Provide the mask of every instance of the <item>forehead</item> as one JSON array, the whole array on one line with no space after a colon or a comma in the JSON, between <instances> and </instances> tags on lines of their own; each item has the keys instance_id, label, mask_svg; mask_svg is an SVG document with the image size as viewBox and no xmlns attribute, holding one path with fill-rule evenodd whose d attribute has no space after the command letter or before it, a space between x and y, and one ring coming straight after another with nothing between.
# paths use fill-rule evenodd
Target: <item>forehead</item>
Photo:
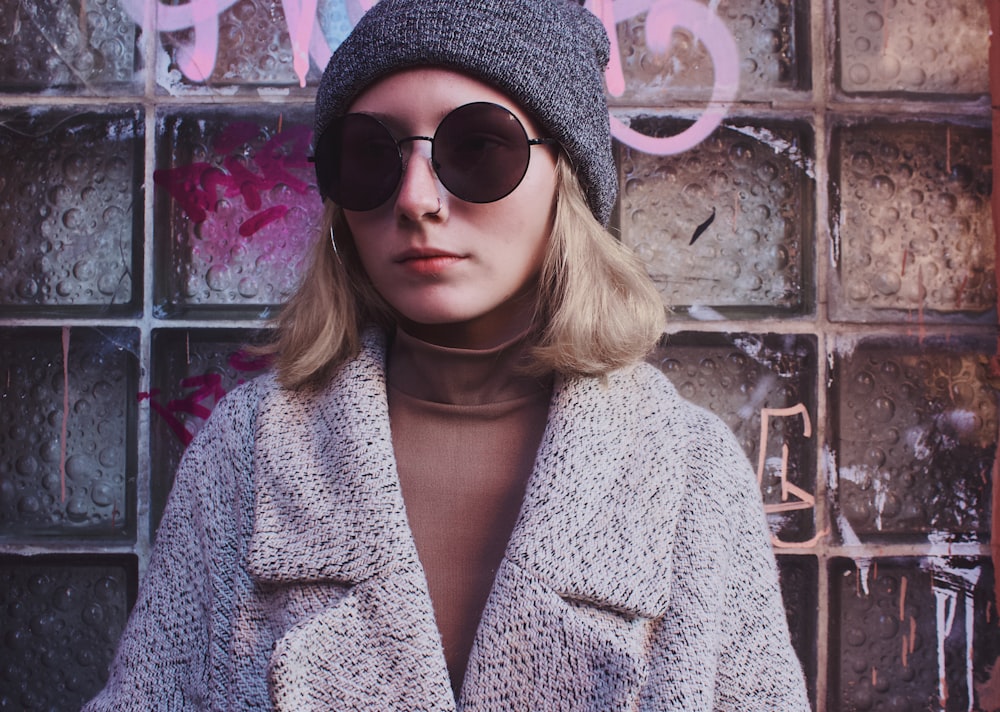
<instances>
[{"instance_id":1,"label":"forehead","mask_svg":"<svg viewBox=\"0 0 1000 712\"><path fill-rule=\"evenodd\" d=\"M433 127L452 109L468 103L485 101L498 104L511 110L529 131L537 130L537 124L516 101L498 88L464 73L441 67L417 67L398 71L380 79L369 86L351 102L348 108L349 113L368 113L410 125L429 125Z\"/></svg>"}]
</instances>

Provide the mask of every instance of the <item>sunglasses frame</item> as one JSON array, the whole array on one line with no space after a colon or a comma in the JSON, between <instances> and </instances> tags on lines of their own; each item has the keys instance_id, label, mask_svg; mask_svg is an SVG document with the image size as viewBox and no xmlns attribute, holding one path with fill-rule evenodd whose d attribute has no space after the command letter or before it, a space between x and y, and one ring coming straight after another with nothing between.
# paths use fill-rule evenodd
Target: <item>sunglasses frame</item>
<instances>
[{"instance_id":1,"label":"sunglasses frame","mask_svg":"<svg viewBox=\"0 0 1000 712\"><path fill-rule=\"evenodd\" d=\"M460 200L475 204L485 204L499 201L511 194L521 184L530 164L530 148L537 145L560 145L556 139L547 137L529 138L524 125L510 109L494 102L480 101L466 103L452 109L444 116L435 129L433 136L413 135L397 139L389 128L383 122L373 115L359 112L345 114L335 118L315 143L316 153L307 160L315 164L318 188L322 198L338 202L324 185L324 162L319 154L324 143L348 117L359 116L377 123L395 145L398 161L398 176L391 190L380 200L369 207L352 208L339 203L342 208L356 212L366 212L379 208L387 202L398 189L409 163L403 156L402 144L417 141L427 141L431 143L431 163L438 180L447 191ZM445 181L441 174L441 165L437 159L436 140L441 127L457 112L479 106L494 107L513 119L526 143L528 150L523 169L517 179L507 191L501 195L483 200L471 200L457 194Z\"/></svg>"}]
</instances>

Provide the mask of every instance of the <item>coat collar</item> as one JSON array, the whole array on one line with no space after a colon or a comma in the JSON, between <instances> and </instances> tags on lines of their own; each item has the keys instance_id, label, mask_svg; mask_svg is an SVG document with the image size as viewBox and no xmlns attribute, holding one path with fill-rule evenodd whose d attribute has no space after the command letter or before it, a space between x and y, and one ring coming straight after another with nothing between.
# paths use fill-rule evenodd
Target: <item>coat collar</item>
<instances>
[{"instance_id":1,"label":"coat collar","mask_svg":"<svg viewBox=\"0 0 1000 712\"><path fill-rule=\"evenodd\" d=\"M247 562L251 574L263 580L286 583L329 580L355 584L398 566L413 565L417 555L406 519L391 442L385 386L385 339L381 332L373 330L365 333L361 354L341 368L327 387L317 391L291 391L274 386L261 401L255 436L254 482L255 518Z\"/></svg>"},{"instance_id":2,"label":"coat collar","mask_svg":"<svg viewBox=\"0 0 1000 712\"><path fill-rule=\"evenodd\" d=\"M304 393L272 388L261 404L256 435L255 520L247 562L252 575L262 580L286 583L331 580L352 585L399 568L419 565L401 494L391 440L385 381L385 335L372 329L364 334L361 354L343 367L323 391ZM626 613L652 617L666 610L674 525L683 490L669 483L683 478L649 477L640 459L657 433L670 427L634 397L633 371L615 372L605 381L588 378L556 379L547 427L505 557L561 596Z\"/></svg>"}]
</instances>

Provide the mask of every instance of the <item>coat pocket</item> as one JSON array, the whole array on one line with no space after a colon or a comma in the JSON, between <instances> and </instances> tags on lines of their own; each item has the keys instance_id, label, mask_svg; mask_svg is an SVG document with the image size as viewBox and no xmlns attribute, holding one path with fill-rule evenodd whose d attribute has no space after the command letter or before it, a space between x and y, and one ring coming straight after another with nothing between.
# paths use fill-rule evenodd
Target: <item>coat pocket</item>
<instances>
[{"instance_id":1,"label":"coat pocket","mask_svg":"<svg viewBox=\"0 0 1000 712\"><path fill-rule=\"evenodd\" d=\"M478 632L462 694L463 710L540 709L564 712L599 711L612 712L636 709L640 693L648 675L648 645L652 624L648 618L600 604L562 596L507 559L502 563Z\"/></svg>"},{"instance_id":2,"label":"coat pocket","mask_svg":"<svg viewBox=\"0 0 1000 712\"><path fill-rule=\"evenodd\" d=\"M431 606L418 569L389 572L354 585L327 606L300 620L277 640L269 660L268 678L272 703L277 710L360 710L453 712L455 703Z\"/></svg>"}]
</instances>

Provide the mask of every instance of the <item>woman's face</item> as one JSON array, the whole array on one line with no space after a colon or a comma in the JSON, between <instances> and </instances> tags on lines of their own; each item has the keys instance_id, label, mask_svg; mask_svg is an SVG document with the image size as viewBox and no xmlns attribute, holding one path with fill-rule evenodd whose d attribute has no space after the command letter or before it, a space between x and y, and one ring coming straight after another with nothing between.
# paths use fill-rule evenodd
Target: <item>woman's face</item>
<instances>
[{"instance_id":1,"label":"woman's face","mask_svg":"<svg viewBox=\"0 0 1000 712\"><path fill-rule=\"evenodd\" d=\"M521 183L509 195L493 203L473 204L454 197L440 182L430 162L431 143L417 140L400 144L406 166L397 190L386 202L371 211L344 211L363 266L377 291L398 312L403 327L416 337L442 345L463 348L486 348L503 342L527 329L534 309L535 284L552 227L556 186L556 150L544 145L532 146L527 171ZM348 111L375 115L398 139L413 136L433 136L441 120L454 108L473 102L491 102L506 107L520 120L530 138L542 137L539 127L507 96L486 84L456 72L438 68L415 68L396 73L373 84L353 102Z\"/></svg>"}]
</instances>

